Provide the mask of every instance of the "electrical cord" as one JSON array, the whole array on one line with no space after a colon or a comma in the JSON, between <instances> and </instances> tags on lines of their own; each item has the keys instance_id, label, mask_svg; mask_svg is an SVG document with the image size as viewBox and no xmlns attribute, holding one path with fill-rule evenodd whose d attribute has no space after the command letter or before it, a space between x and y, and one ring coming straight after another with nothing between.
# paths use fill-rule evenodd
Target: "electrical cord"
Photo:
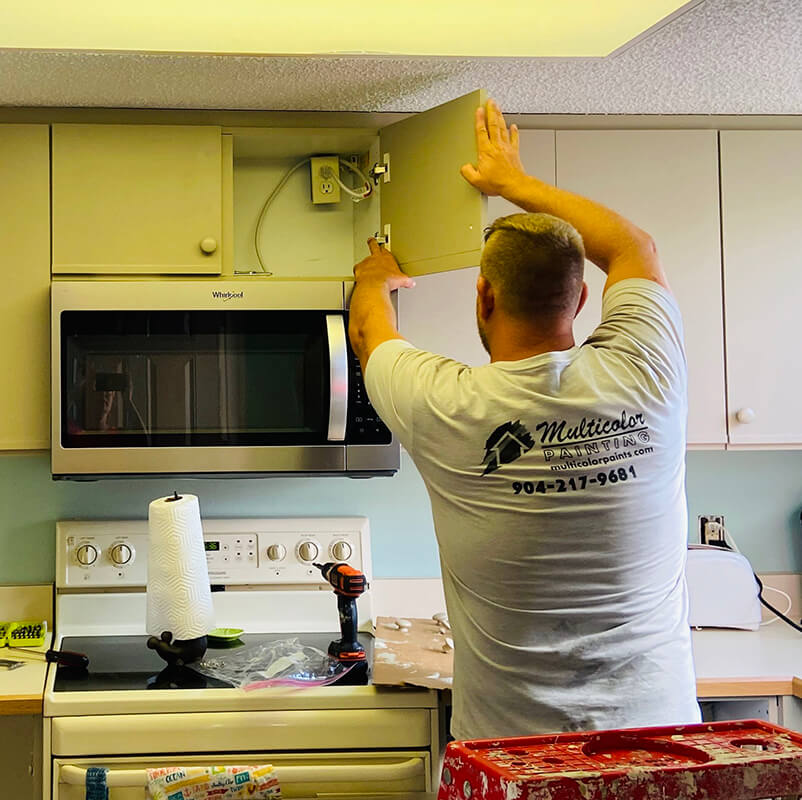
<instances>
[{"instance_id":1,"label":"electrical cord","mask_svg":"<svg viewBox=\"0 0 802 800\"><path fill-rule=\"evenodd\" d=\"M789 594L778 588L769 586L765 586L764 589L769 591L773 591L778 594L779 594L785 598L787 602L787 606L782 613L786 616L792 608L793 602ZM776 623L780 618L778 615L773 618L760 623L761 627L767 626Z\"/></svg>"},{"instance_id":2,"label":"electrical cord","mask_svg":"<svg viewBox=\"0 0 802 800\"><path fill-rule=\"evenodd\" d=\"M364 185L362 193L360 193L347 186L341 179L338 174L335 174L330 168L326 168L326 177L333 178L346 193L351 196L353 202L360 202L370 196L373 192L373 188L369 180L357 166L344 159L339 159L339 163L351 171L363 181Z\"/></svg>"},{"instance_id":3,"label":"electrical cord","mask_svg":"<svg viewBox=\"0 0 802 800\"><path fill-rule=\"evenodd\" d=\"M753 570L754 577L758 586L758 599L761 604L777 616L776 618L761 623L761 627L772 624L779 618L798 631L802 632L802 625L796 623L787 616L793 604L790 596L785 592L775 587L765 586ZM714 546L722 547L740 553L735 540L723 524L716 522L708 522L706 526L708 532L722 537L714 540ZM767 601L763 595L764 590L773 591L785 597L789 604L783 613ZM711 543L709 537L707 543Z\"/></svg>"},{"instance_id":4,"label":"electrical cord","mask_svg":"<svg viewBox=\"0 0 802 800\"><path fill-rule=\"evenodd\" d=\"M258 262L262 272L266 275L273 275L266 268L263 261L260 244L260 238L261 230L267 210L275 198L286 184L291 176L301 167L311 161L311 158L306 158L297 163L287 171L266 199L258 216L254 234L254 246Z\"/></svg>"},{"instance_id":5,"label":"electrical cord","mask_svg":"<svg viewBox=\"0 0 802 800\"><path fill-rule=\"evenodd\" d=\"M260 242L262 226L268 209L275 198L287 183L289 179L299 168L311 162L311 157L307 157L294 165L287 171L265 201L259 213L254 232L254 248L261 273L269 276L274 273L266 269L262 256ZM373 191L370 181L358 167L345 159L338 159L340 163L359 177L364 183L363 191L360 193L345 185L338 175L335 175L333 171L329 170L330 176L334 178L344 192L350 195L354 202L359 202L370 196ZM235 271L235 274L260 274L250 270L246 271Z\"/></svg>"},{"instance_id":6,"label":"electrical cord","mask_svg":"<svg viewBox=\"0 0 802 800\"><path fill-rule=\"evenodd\" d=\"M758 585L759 590L758 594L758 598L762 605L774 613L779 618L798 631L802 632L802 625L796 623L765 600L763 594L764 586L757 574L753 574ZM765 587L768 589L772 589L775 587ZM775 589L773 591L781 591Z\"/></svg>"}]
</instances>

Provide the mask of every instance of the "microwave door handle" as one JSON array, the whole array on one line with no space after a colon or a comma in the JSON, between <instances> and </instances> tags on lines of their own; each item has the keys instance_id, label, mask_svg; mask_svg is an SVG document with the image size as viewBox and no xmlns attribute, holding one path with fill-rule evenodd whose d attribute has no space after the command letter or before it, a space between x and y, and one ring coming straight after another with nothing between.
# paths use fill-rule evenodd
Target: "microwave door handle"
<instances>
[{"instance_id":1,"label":"microwave door handle","mask_svg":"<svg viewBox=\"0 0 802 800\"><path fill-rule=\"evenodd\" d=\"M348 391L348 352L344 317L339 314L327 314L326 321L329 351L329 375L330 399L327 441L345 441L347 419Z\"/></svg>"}]
</instances>

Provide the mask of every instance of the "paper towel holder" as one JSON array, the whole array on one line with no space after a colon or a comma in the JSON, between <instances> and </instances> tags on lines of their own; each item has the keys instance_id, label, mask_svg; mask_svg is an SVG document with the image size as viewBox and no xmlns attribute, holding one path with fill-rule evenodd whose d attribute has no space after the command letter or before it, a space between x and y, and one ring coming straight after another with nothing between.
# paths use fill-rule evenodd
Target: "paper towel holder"
<instances>
[{"instance_id":1,"label":"paper towel holder","mask_svg":"<svg viewBox=\"0 0 802 800\"><path fill-rule=\"evenodd\" d=\"M204 636L186 640L173 640L172 631L163 631L160 638L152 636L147 639L147 647L153 650L171 666L184 666L200 660L205 654L207 647L207 636Z\"/></svg>"},{"instance_id":2,"label":"paper towel holder","mask_svg":"<svg viewBox=\"0 0 802 800\"><path fill-rule=\"evenodd\" d=\"M174 490L174 496L170 497L166 497L164 498L165 502L174 502L183 499L183 497L178 494L177 490Z\"/></svg>"}]
</instances>

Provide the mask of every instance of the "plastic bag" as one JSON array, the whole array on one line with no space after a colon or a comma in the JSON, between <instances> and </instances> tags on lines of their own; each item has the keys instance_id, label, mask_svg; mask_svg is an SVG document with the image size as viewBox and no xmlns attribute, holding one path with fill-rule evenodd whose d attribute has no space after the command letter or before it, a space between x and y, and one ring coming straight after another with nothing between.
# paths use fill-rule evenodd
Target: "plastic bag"
<instances>
[{"instance_id":1,"label":"plastic bag","mask_svg":"<svg viewBox=\"0 0 802 800\"><path fill-rule=\"evenodd\" d=\"M329 685L346 675L353 666L345 664L316 648L302 644L298 637L242 647L236 650L208 651L201 662L193 665L193 669L203 674L232 684L247 691L275 686L310 687Z\"/></svg>"}]
</instances>

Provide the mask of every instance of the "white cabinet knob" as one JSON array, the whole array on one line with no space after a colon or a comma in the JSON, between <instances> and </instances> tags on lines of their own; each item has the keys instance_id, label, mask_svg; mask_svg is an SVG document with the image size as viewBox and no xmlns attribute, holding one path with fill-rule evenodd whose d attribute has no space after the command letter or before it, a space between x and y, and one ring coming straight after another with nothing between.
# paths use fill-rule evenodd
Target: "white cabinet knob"
<instances>
[{"instance_id":1,"label":"white cabinet knob","mask_svg":"<svg viewBox=\"0 0 802 800\"><path fill-rule=\"evenodd\" d=\"M339 540L332 544L331 549L331 554L335 561L347 561L351 556L353 552L351 545L347 541Z\"/></svg>"},{"instance_id":2,"label":"white cabinet knob","mask_svg":"<svg viewBox=\"0 0 802 800\"><path fill-rule=\"evenodd\" d=\"M78 547L76 552L76 556L78 563L84 566L88 566L94 564L97 559L98 553L97 549L92 545L86 544Z\"/></svg>"},{"instance_id":3,"label":"white cabinet knob","mask_svg":"<svg viewBox=\"0 0 802 800\"><path fill-rule=\"evenodd\" d=\"M756 416L755 412L752 408L746 407L737 411L736 416L737 421L742 424L748 424L754 421Z\"/></svg>"},{"instance_id":4,"label":"white cabinet knob","mask_svg":"<svg viewBox=\"0 0 802 800\"><path fill-rule=\"evenodd\" d=\"M272 561L280 561L284 559L286 555L286 549L283 545L279 544L274 544L267 547L267 552L268 558Z\"/></svg>"},{"instance_id":5,"label":"white cabinet knob","mask_svg":"<svg viewBox=\"0 0 802 800\"><path fill-rule=\"evenodd\" d=\"M298 548L298 554L300 559L305 562L313 562L317 557L319 553L319 548L314 542L308 541L303 541Z\"/></svg>"},{"instance_id":6,"label":"white cabinet knob","mask_svg":"<svg viewBox=\"0 0 802 800\"><path fill-rule=\"evenodd\" d=\"M200 248L203 253L207 254L211 254L215 252L217 248L217 240L212 237L205 237L200 243Z\"/></svg>"},{"instance_id":7,"label":"white cabinet knob","mask_svg":"<svg viewBox=\"0 0 802 800\"><path fill-rule=\"evenodd\" d=\"M110 558L113 563L119 566L127 564L133 560L134 552L133 548L126 544L115 544L110 551Z\"/></svg>"}]
</instances>

